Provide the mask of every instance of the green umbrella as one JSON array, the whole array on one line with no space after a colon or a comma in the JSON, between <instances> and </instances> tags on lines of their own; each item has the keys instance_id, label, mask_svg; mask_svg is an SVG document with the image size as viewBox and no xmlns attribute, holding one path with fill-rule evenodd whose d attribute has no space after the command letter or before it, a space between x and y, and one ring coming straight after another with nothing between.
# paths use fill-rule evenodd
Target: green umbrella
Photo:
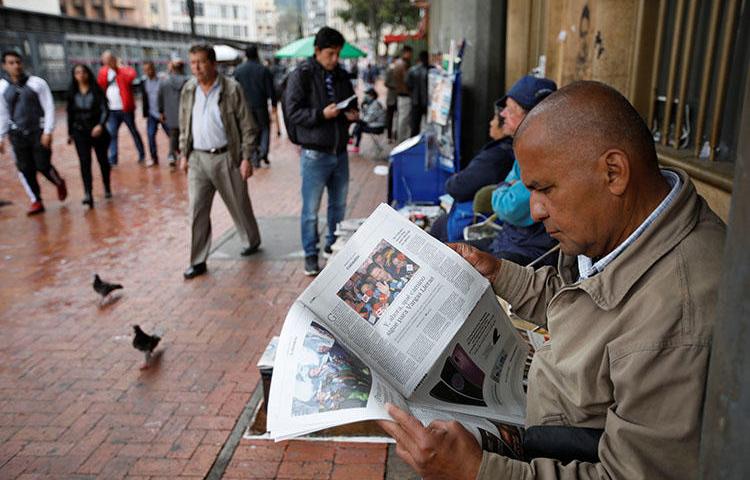
<instances>
[{"instance_id":1,"label":"green umbrella","mask_svg":"<svg viewBox=\"0 0 750 480\"><path fill-rule=\"evenodd\" d=\"M314 51L314 36L310 36L295 41L283 47L275 53L275 57L282 58L301 58L313 56ZM367 54L355 46L347 42L341 51L340 58L350 58L365 57Z\"/></svg>"}]
</instances>

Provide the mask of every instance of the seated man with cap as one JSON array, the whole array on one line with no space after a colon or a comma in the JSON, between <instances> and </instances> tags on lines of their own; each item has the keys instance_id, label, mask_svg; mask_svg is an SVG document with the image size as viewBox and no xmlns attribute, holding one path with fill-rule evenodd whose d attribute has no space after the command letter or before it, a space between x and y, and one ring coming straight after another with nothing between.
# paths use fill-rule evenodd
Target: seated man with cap
<instances>
[{"instance_id":1,"label":"seated man with cap","mask_svg":"<svg viewBox=\"0 0 750 480\"><path fill-rule=\"evenodd\" d=\"M522 265L528 264L552 248L557 243L546 233L542 223L533 220L529 207L530 193L521 180L519 164L515 159L510 171L491 196L493 210L502 228L494 238L479 240L468 242L481 250L491 253L497 258L511 260ZM503 130L509 136L513 137L518 127L530 111L540 102L557 89L556 84L551 80L526 75L516 82L501 101L506 103L500 114L503 119ZM554 263L554 256L547 259L547 264Z\"/></svg>"}]
</instances>

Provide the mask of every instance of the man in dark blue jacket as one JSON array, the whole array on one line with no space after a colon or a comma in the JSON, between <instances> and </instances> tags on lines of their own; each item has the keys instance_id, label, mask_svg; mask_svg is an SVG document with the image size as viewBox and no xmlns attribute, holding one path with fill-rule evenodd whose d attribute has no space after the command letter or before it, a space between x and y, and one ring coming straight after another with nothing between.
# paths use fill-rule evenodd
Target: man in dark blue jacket
<instances>
[{"instance_id":1,"label":"man in dark blue jacket","mask_svg":"<svg viewBox=\"0 0 750 480\"><path fill-rule=\"evenodd\" d=\"M275 113L277 100L271 71L260 63L257 46L252 45L246 49L246 61L235 70L234 77L242 86L248 105L260 131L260 144L252 160L254 168L260 167L260 162L270 163L268 159L270 136L270 119L268 105L269 99Z\"/></svg>"},{"instance_id":2,"label":"man in dark blue jacket","mask_svg":"<svg viewBox=\"0 0 750 480\"><path fill-rule=\"evenodd\" d=\"M319 272L318 257L318 212L323 191L327 189L328 210L327 215L328 232L323 254L330 254L332 245L336 238L334 233L338 222L342 220L345 214L349 175L347 148L349 124L358 119L358 115L355 98L344 105L336 105L354 95L349 75L338 63L340 53L345 41L340 32L328 27L322 27L316 35L314 42L314 54L290 74L284 96L283 107L290 139L302 147L301 156L302 195L301 234L305 257L305 275L315 275Z\"/></svg>"}]
</instances>

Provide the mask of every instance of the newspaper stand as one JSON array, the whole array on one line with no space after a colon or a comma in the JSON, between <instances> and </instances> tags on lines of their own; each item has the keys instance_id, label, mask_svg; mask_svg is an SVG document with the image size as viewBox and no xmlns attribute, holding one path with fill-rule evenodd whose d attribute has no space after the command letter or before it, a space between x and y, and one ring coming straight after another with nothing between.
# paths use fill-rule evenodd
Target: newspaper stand
<instances>
[{"instance_id":1,"label":"newspaper stand","mask_svg":"<svg viewBox=\"0 0 750 480\"><path fill-rule=\"evenodd\" d=\"M406 205L421 204L433 205L437 203L438 197L444 193L445 180L450 176L451 172L440 166L439 162L431 166L427 165L426 159L427 155L427 140L425 135L419 135L416 143L403 151L391 155L390 160L391 191L393 197L388 201L398 209Z\"/></svg>"},{"instance_id":2,"label":"newspaper stand","mask_svg":"<svg viewBox=\"0 0 750 480\"><path fill-rule=\"evenodd\" d=\"M452 74L452 90L450 112L452 140L452 158L440 154L439 149L430 146L430 142L435 142L435 137L429 133L425 133L405 141L394 149L389 158L390 168L389 172L390 184L388 202L397 209L407 205L439 205L439 197L445 193L445 180L460 169L459 154L460 150L461 112L461 68L458 65ZM437 150L431 154L429 148ZM427 132L431 129L428 122ZM459 57L464 52L462 48Z\"/></svg>"}]
</instances>

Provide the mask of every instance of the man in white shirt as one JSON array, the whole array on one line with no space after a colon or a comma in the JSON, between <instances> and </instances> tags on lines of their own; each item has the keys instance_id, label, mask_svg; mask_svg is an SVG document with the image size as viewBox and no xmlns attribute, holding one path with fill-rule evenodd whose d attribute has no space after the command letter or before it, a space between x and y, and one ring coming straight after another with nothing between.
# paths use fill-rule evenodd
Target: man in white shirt
<instances>
[{"instance_id":1,"label":"man in white shirt","mask_svg":"<svg viewBox=\"0 0 750 480\"><path fill-rule=\"evenodd\" d=\"M52 134L54 127L54 106L52 94L47 83L37 76L29 76L24 73L22 57L16 51L7 51L2 53L2 65L7 77L0 80L0 155L5 152L5 137L8 136L13 147L21 180L31 199L31 205L27 215L41 214L44 210L36 173L40 172L57 187L58 198L61 202L68 196L65 182L51 163Z\"/></svg>"},{"instance_id":2,"label":"man in white shirt","mask_svg":"<svg viewBox=\"0 0 750 480\"><path fill-rule=\"evenodd\" d=\"M188 173L191 224L191 244L190 267L182 274L186 280L207 273L206 261L210 250L211 236L210 211L214 195L218 191L228 209L244 247L240 254L245 257L257 252L261 241L257 223L253 213L246 182L253 172L251 161L258 146L259 131L247 105L242 89L236 81L222 75L217 71L215 50L209 45L194 45L190 50L190 64L194 78L189 80L182 89L179 111L180 135L180 168Z\"/></svg>"}]
</instances>

